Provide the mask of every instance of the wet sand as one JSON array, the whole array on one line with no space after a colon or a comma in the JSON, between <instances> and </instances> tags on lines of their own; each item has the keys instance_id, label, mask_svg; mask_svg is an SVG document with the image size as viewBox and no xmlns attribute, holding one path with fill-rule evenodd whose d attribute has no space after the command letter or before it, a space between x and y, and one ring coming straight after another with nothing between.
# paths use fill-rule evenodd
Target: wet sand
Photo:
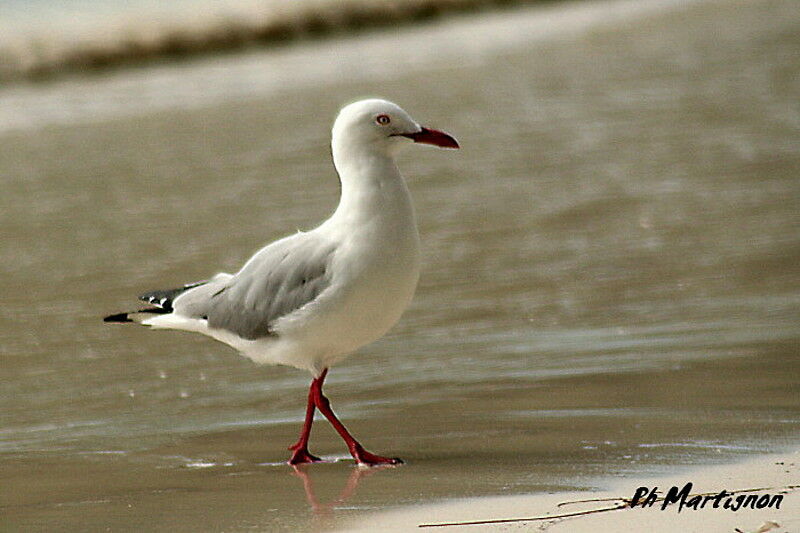
<instances>
[{"instance_id":1,"label":"wet sand","mask_svg":"<svg viewBox=\"0 0 800 533\"><path fill-rule=\"evenodd\" d=\"M12 531L312 531L343 527L386 510L465 498L596 491L689 467L724 464L797 447L800 424L799 374L798 207L797 10L793 1L669 3L632 15L619 6L582 17L576 4L531 10L289 50L63 82L34 90L0 89L0 171L6 180L0 202L0 287L6 312L0 315L0 350L5 376L0 385L0 529ZM192 335L107 326L101 317L134 305L135 294L233 270L263 243L326 218L338 194L327 147L330 121L343 101L379 93L460 138L460 153L418 152L400 158L418 210L425 253L421 283L411 308L393 332L333 369L326 388L335 409L370 450L406 459L400 468L361 471L345 458L342 442L324 423L315 428L310 450L331 460L296 472L283 463L300 427L309 377L290 368L258 368L224 347ZM512 28L502 39L476 35L466 53L441 48L455 36L469 35L471 27ZM279 83L257 85L289 62L297 67ZM398 56L397 42L409 60L399 69L383 63Z\"/></svg>"},{"instance_id":2,"label":"wet sand","mask_svg":"<svg viewBox=\"0 0 800 533\"><path fill-rule=\"evenodd\" d=\"M351 425L373 448L402 456L408 463L398 468L363 470L353 467L335 434L321 423L315 430L314 449L335 462L308 466L296 472L286 465L284 445L293 441L298 423L174 437L172 443L143 451L107 450L81 453L37 452L5 454L1 473L4 487L14 487L3 495L5 525L12 530L46 530L55 523L67 530L206 530L319 530L351 524L380 510L456 498L511 494L532 494L530 510L538 513L541 494L582 492L583 497L602 497L610 486L625 486L625 495L654 475L662 475L694 465L724 464L795 443L795 398L788 395L777 401L775 392L796 388L796 368L789 345L777 345L758 356L768 371L755 376L749 357L679 364L657 373L629 372L550 380L532 387L515 380L495 381L476 390L466 386L431 405L397 405L379 416L353 421ZM434 519L482 517L496 503L474 504L475 514L460 514L461 504ZM402 515L404 520L434 521L433 516L418 509ZM333 404L344 392L330 387ZM397 398L401 391L386 391L386 398ZM697 480L720 481L710 474ZM302 411L300 396L292 402ZM798 481L796 468L789 476ZM366 392L352 391L357 398Z\"/></svg>"}]
</instances>

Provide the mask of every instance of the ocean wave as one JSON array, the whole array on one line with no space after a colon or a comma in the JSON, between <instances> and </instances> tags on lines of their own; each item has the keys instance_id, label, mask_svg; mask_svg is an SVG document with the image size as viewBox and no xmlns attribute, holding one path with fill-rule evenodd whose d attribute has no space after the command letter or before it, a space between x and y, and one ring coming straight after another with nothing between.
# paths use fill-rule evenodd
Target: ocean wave
<instances>
[{"instance_id":1,"label":"ocean wave","mask_svg":"<svg viewBox=\"0 0 800 533\"><path fill-rule=\"evenodd\" d=\"M369 29L386 28L430 20L446 15L536 2L528 0L307 0L298 2L231 0L223 5L182 2L174 4L171 10L144 9L144 4L136 11L113 9L100 12L70 13L66 11L44 14L45 21L31 22L30 12L26 22L8 16L0 26L0 82L47 79L66 73L92 72L162 60L182 59L204 54L239 51L260 46L275 46L295 41L356 33Z\"/></svg>"}]
</instances>

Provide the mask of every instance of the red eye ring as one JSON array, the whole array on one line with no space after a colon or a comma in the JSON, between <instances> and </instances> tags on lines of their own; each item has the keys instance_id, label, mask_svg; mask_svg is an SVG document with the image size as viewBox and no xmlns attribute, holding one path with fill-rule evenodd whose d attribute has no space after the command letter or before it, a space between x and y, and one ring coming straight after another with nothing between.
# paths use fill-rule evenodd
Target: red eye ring
<instances>
[{"instance_id":1,"label":"red eye ring","mask_svg":"<svg viewBox=\"0 0 800 533\"><path fill-rule=\"evenodd\" d=\"M389 116L385 114L382 114L377 116L375 120L377 124L381 125L385 125L390 124L391 120Z\"/></svg>"}]
</instances>

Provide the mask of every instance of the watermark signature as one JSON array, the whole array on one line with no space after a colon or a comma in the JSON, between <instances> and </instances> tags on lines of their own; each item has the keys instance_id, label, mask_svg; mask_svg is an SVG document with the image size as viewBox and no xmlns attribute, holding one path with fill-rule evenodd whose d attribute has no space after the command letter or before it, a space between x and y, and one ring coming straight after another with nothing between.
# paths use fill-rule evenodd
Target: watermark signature
<instances>
[{"instance_id":1,"label":"watermark signature","mask_svg":"<svg viewBox=\"0 0 800 533\"><path fill-rule=\"evenodd\" d=\"M716 493L692 494L693 482L687 482L683 487L673 486L662 496L657 487L639 486L629 501L630 508L636 507L647 508L660 504L660 510L665 511L668 507L677 505L678 514L685 509L697 511L703 509L721 509L735 512L741 509L759 509L770 508L779 509L784 498L782 494L737 494L724 489Z\"/></svg>"},{"instance_id":2,"label":"watermark signature","mask_svg":"<svg viewBox=\"0 0 800 533\"><path fill-rule=\"evenodd\" d=\"M536 516L419 524L418 528L434 528L450 526L462 526L504 524L530 522L547 522L599 513L618 512L626 509L634 513L636 508L651 508L657 505L663 511L673 508L679 513L683 510L718 510L734 512L749 509L779 509L784 499L784 495L800 489L800 485L790 485L770 487L744 488L731 491L724 489L720 491L701 493L691 493L695 485L691 482L687 482L682 487L672 486L665 492L660 492L658 487L639 486L631 497L615 497L578 500L561 502L556 507L563 509L571 506L591 504L594 508L556 513ZM757 531L764 532L779 526L773 522L768 522Z\"/></svg>"}]
</instances>

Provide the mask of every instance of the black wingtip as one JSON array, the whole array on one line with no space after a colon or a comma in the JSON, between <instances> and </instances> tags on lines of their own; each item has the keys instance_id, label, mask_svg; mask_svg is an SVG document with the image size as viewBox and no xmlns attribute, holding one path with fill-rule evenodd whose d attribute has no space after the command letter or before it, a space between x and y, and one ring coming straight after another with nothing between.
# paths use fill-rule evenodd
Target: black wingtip
<instances>
[{"instance_id":1,"label":"black wingtip","mask_svg":"<svg viewBox=\"0 0 800 533\"><path fill-rule=\"evenodd\" d=\"M208 280L195 282L186 284L178 288L166 290L157 290L148 292L143 294L137 298L167 312L173 312L172 304L174 299L186 291L208 283ZM155 311L146 311L150 313Z\"/></svg>"},{"instance_id":2,"label":"black wingtip","mask_svg":"<svg viewBox=\"0 0 800 533\"><path fill-rule=\"evenodd\" d=\"M117 314L111 315L104 317L103 321L109 323L129 323L133 321L128 317L129 313L119 313Z\"/></svg>"}]
</instances>

